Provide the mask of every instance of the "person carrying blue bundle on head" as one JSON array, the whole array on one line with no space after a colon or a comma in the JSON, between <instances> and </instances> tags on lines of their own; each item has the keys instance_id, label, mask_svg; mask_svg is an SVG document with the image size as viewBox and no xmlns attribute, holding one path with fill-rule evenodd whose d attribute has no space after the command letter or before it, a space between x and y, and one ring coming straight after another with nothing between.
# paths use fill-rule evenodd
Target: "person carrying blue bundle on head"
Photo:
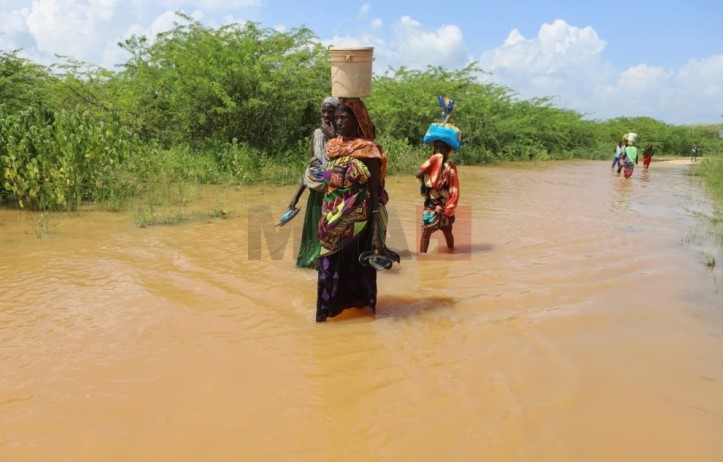
<instances>
[{"instance_id":1,"label":"person carrying blue bundle on head","mask_svg":"<svg viewBox=\"0 0 723 462\"><path fill-rule=\"evenodd\" d=\"M420 191L424 198L424 210L422 214L422 233L419 249L420 254L427 252L431 235L439 229L443 232L448 250L454 250L454 238L452 231L457 203L459 199L459 181L456 166L450 159L452 151L460 148L461 142L460 130L448 122L455 107L455 101L439 96L438 103L441 108L443 123L431 123L423 139L424 143L432 145L432 155L420 166L416 176L420 182Z\"/></svg>"}]
</instances>

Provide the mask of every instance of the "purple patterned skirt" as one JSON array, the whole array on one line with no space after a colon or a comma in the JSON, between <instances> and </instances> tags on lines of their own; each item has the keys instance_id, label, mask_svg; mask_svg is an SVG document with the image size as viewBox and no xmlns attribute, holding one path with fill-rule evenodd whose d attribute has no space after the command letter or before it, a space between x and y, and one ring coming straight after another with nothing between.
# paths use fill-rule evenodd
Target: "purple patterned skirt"
<instances>
[{"instance_id":1,"label":"purple patterned skirt","mask_svg":"<svg viewBox=\"0 0 723 462\"><path fill-rule=\"evenodd\" d=\"M377 292L376 271L373 267L363 266L359 261L359 255L363 252L370 249L370 227L369 223L365 230L361 233L351 242L340 250L330 255L320 257L318 267L317 304L316 322L324 322L327 318L336 316L346 309L354 307L359 308L367 307L370 312L375 313Z\"/></svg>"}]
</instances>

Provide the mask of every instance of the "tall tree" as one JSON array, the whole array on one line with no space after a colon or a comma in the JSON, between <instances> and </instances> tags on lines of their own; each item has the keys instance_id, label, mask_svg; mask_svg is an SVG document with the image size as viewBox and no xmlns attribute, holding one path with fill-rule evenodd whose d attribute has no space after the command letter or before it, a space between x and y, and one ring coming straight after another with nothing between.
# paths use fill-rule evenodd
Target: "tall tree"
<instances>
[{"instance_id":1,"label":"tall tree","mask_svg":"<svg viewBox=\"0 0 723 462\"><path fill-rule=\"evenodd\" d=\"M132 117L129 121L143 137L160 140L167 144L184 143L195 144L217 139L228 141L236 139L270 151L289 145L291 140L307 136L309 117L316 119L317 106L310 107L310 101L320 101L329 85L328 62L325 49L310 30L302 28L286 33L260 28L253 23L227 25L218 29L209 29L187 16L179 14L180 21L169 31L158 35L153 43L142 37L134 37L121 44L132 55L117 81L126 89L124 103Z\"/></svg>"}]
</instances>

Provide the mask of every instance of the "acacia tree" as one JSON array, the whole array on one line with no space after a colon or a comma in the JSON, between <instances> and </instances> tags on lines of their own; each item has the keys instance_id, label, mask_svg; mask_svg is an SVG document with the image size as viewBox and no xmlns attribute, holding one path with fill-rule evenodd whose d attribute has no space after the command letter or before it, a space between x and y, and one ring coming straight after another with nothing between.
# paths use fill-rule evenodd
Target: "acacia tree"
<instances>
[{"instance_id":1,"label":"acacia tree","mask_svg":"<svg viewBox=\"0 0 723 462\"><path fill-rule=\"evenodd\" d=\"M470 107L466 94L470 93L476 84L474 73L480 70L473 64L460 70L450 71L443 68L430 66L425 70L411 70L405 67L390 69L383 75L374 78L374 91L369 100L369 106L375 117L375 123L379 131L393 137L404 139L414 145L420 144L422 136L430 122L440 121L437 103L437 96L447 96L462 102L466 109ZM455 124L461 123L459 118L456 114L453 118Z\"/></svg>"},{"instance_id":2,"label":"acacia tree","mask_svg":"<svg viewBox=\"0 0 723 462\"><path fill-rule=\"evenodd\" d=\"M403 68L389 71L384 75L375 79L374 94L370 99L370 109L374 112L375 120L381 132L392 137L402 138L412 146L420 146L424 132L430 123L439 120L436 100L438 96L447 96L457 101L457 109L451 121L462 130L464 147L457 156L458 161L469 163L482 163L505 159L512 160L534 157L551 158L572 157L581 151L590 152L595 143L594 126L581 120L581 115L573 111L554 108L551 98L541 98L530 100L519 100L511 89L481 81L482 70L473 63L461 70L449 71L439 67L428 67L426 71L410 70Z\"/></svg>"},{"instance_id":3,"label":"acacia tree","mask_svg":"<svg viewBox=\"0 0 723 462\"><path fill-rule=\"evenodd\" d=\"M19 49L10 52L0 51L0 102L8 113L14 113L43 103L51 92L52 80L47 69L18 56Z\"/></svg>"},{"instance_id":4,"label":"acacia tree","mask_svg":"<svg viewBox=\"0 0 723 462\"><path fill-rule=\"evenodd\" d=\"M252 23L227 25L218 29L206 28L188 16L179 14L180 21L170 31L159 34L152 43L143 37L133 37L120 45L132 55L116 80L125 90L124 104L130 117L128 121L144 139L157 139L168 145L183 143L195 145L215 140L229 141L236 139L269 152L290 147L298 137L308 137L309 124L316 121L318 111L317 106L328 86L328 60L325 49L310 30L303 28L284 33L269 29L262 29Z\"/></svg>"}]
</instances>

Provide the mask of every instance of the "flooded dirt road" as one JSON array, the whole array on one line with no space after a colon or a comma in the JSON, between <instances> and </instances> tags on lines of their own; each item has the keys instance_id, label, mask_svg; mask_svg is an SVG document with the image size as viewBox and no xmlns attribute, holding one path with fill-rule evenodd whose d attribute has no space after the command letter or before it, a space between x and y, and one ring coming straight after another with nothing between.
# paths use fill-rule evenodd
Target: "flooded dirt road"
<instances>
[{"instance_id":1,"label":"flooded dirt road","mask_svg":"<svg viewBox=\"0 0 723 462\"><path fill-rule=\"evenodd\" d=\"M273 227L295 187L248 189L224 193L230 217L139 229L128 214L96 212L48 217L42 239L36 239L38 215L0 210L0 460L14 461L449 460L526 461L721 461L723 454L723 296L720 268L723 256L702 215L712 212L699 184L687 175L688 165L661 161L627 181L610 173L606 162L576 161L531 165L460 168L461 200L455 229L457 253L438 252L434 240L427 256L416 255L419 192L414 178L390 177L390 246L402 251L403 263L380 275L377 317L353 309L329 323L315 324L316 272L293 266L304 213L282 229Z\"/></svg>"}]
</instances>

